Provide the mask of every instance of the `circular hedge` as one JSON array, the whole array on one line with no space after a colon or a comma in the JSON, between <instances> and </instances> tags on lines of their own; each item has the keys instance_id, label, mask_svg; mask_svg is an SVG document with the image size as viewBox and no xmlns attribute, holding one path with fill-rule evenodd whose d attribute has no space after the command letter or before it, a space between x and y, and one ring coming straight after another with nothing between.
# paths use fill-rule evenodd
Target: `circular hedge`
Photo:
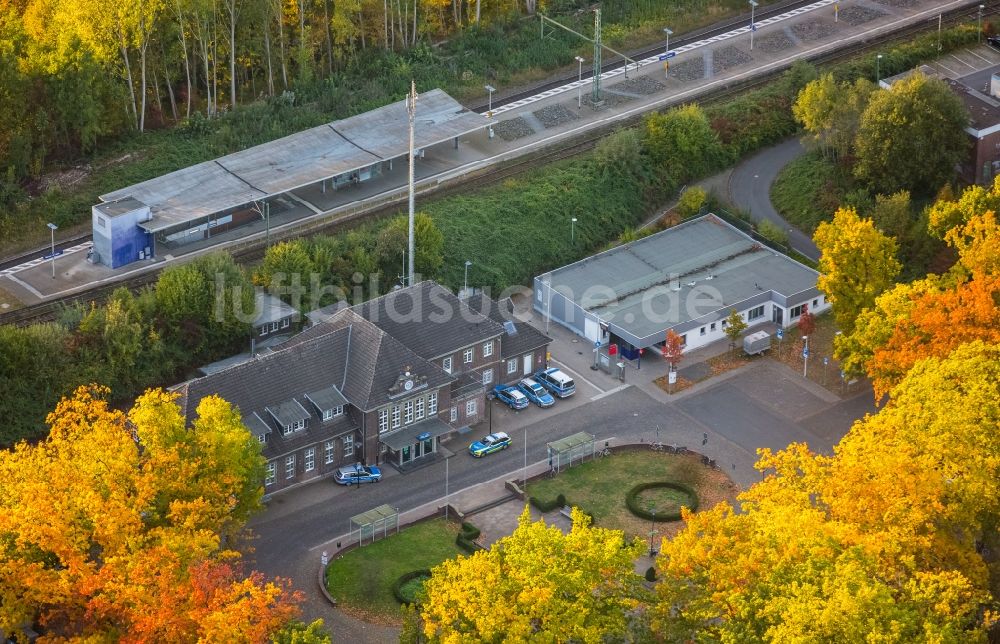
<instances>
[{"instance_id":1,"label":"circular hedge","mask_svg":"<svg viewBox=\"0 0 1000 644\"><path fill-rule=\"evenodd\" d=\"M421 569L406 573L400 576L392 586L392 592L397 601L403 604L411 604L416 603L416 598L412 596L412 592L405 588L408 582L417 579L423 578L428 579L432 576L429 569Z\"/></svg>"},{"instance_id":2,"label":"circular hedge","mask_svg":"<svg viewBox=\"0 0 1000 644\"><path fill-rule=\"evenodd\" d=\"M639 501L639 495L645 490L661 488L670 488L684 493L691 503L682 504L692 512L698 510L698 498L694 490L687 486L679 483L663 481L641 483L630 489L625 498L626 505L631 513L641 518L658 522L666 522L679 520L681 516L680 510L669 512L662 512L653 513L642 507Z\"/></svg>"}]
</instances>

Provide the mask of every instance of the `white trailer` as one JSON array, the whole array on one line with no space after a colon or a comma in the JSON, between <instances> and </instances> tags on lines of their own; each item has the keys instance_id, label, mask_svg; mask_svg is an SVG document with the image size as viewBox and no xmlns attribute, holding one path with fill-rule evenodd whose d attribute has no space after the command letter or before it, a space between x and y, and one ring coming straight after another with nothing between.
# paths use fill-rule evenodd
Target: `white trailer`
<instances>
[{"instance_id":1,"label":"white trailer","mask_svg":"<svg viewBox=\"0 0 1000 644\"><path fill-rule=\"evenodd\" d=\"M769 334L763 331L759 331L745 336L743 340L743 350L748 355L755 355L763 353L771 347L771 339Z\"/></svg>"}]
</instances>

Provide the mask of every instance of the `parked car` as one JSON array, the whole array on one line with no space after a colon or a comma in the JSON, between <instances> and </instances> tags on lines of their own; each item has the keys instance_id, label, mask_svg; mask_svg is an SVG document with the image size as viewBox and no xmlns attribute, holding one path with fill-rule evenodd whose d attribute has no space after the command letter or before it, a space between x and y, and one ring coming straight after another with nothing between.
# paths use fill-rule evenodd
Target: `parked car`
<instances>
[{"instance_id":1,"label":"parked car","mask_svg":"<svg viewBox=\"0 0 1000 644\"><path fill-rule=\"evenodd\" d=\"M990 36L986 38L987 44L991 47L995 49L1000 50L1000 37L996 36Z\"/></svg>"},{"instance_id":2,"label":"parked car","mask_svg":"<svg viewBox=\"0 0 1000 644\"><path fill-rule=\"evenodd\" d=\"M338 484L347 485L354 484L378 482L382 476L380 468L373 466L367 466L360 463L353 464L355 465L341 467L335 472L334 479Z\"/></svg>"},{"instance_id":3,"label":"parked car","mask_svg":"<svg viewBox=\"0 0 1000 644\"><path fill-rule=\"evenodd\" d=\"M478 458L494 452L503 450L510 446L511 440L509 436L503 432L498 432L488 435L482 439L472 443L469 447L469 453Z\"/></svg>"},{"instance_id":4,"label":"parked car","mask_svg":"<svg viewBox=\"0 0 1000 644\"><path fill-rule=\"evenodd\" d=\"M567 375L557 368L549 368L538 371L534 375L534 379L548 390L555 396L561 398L565 398L571 396L575 393L575 384L572 378Z\"/></svg>"},{"instance_id":5,"label":"parked car","mask_svg":"<svg viewBox=\"0 0 1000 644\"><path fill-rule=\"evenodd\" d=\"M555 400L551 394L540 384L532 378L524 378L518 382L518 387L530 401L543 408L549 407L553 405Z\"/></svg>"},{"instance_id":6,"label":"parked car","mask_svg":"<svg viewBox=\"0 0 1000 644\"><path fill-rule=\"evenodd\" d=\"M529 401L522 391L516 387L511 385L497 385L493 391L494 396L513 410L520 410L525 408L529 405Z\"/></svg>"}]
</instances>

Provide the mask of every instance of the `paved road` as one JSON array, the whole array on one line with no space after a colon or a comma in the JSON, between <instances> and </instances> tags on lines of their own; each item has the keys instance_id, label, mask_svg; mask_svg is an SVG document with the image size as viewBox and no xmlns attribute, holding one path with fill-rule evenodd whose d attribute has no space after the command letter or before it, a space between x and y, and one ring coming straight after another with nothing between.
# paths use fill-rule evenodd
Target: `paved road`
<instances>
[{"instance_id":1,"label":"paved road","mask_svg":"<svg viewBox=\"0 0 1000 644\"><path fill-rule=\"evenodd\" d=\"M729 200L738 207L749 212L756 221L767 220L789 232L789 238L792 248L813 260L818 260L819 252L809 235L793 227L777 213L771 201L770 190L775 179L782 168L805 152L798 138L792 138L778 145L763 150L740 163L731 173L728 185Z\"/></svg>"}]
</instances>

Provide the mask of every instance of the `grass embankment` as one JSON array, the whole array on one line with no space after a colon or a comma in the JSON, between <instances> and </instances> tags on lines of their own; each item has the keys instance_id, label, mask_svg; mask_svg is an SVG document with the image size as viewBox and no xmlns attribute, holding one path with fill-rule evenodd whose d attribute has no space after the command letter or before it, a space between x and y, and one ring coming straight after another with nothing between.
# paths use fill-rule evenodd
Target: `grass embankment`
<instances>
[{"instance_id":1,"label":"grass embankment","mask_svg":"<svg viewBox=\"0 0 1000 644\"><path fill-rule=\"evenodd\" d=\"M410 526L389 537L350 551L331 562L326 572L327 589L338 602L339 607L368 621L388 623L398 623L402 615L400 605L393 595L392 586L403 574L421 569L430 569L442 562L463 553L455 543L460 527L441 518Z\"/></svg>"},{"instance_id":2,"label":"grass embankment","mask_svg":"<svg viewBox=\"0 0 1000 644\"><path fill-rule=\"evenodd\" d=\"M648 450L617 452L610 456L565 469L555 477L530 483L527 488L528 495L549 502L562 493L570 504L576 506L593 515L597 526L622 530L630 537L640 536L649 539L650 522L635 516L627 508L625 498L630 489L637 484L649 481L670 481L683 484L696 491L701 508L707 509L724 500L733 501L738 490L724 473L703 466L696 455L676 455ZM667 523L658 523L655 529L658 536L672 536L683 526L681 521ZM666 490L650 490L643 493L643 500L648 493L651 498L662 493L666 502L671 493Z\"/></svg>"},{"instance_id":3,"label":"grass embankment","mask_svg":"<svg viewBox=\"0 0 1000 644\"><path fill-rule=\"evenodd\" d=\"M776 210L792 225L809 234L813 234L820 222L830 220L833 213L841 204L846 188L844 178L834 162L824 157L818 152L810 151L790 163L781 170L771 188L771 200Z\"/></svg>"}]
</instances>

